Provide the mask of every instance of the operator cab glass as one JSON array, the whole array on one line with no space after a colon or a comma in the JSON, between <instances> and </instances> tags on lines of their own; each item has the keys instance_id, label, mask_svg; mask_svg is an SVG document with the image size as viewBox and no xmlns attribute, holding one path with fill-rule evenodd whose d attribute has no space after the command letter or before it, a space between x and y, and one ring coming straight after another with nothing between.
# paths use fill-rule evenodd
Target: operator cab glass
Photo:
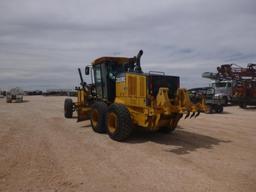
<instances>
[{"instance_id":1,"label":"operator cab glass","mask_svg":"<svg viewBox=\"0 0 256 192\"><path fill-rule=\"evenodd\" d=\"M218 88L221 87L227 87L227 83L223 82L219 82L221 83L214 83L214 86Z\"/></svg>"},{"instance_id":2,"label":"operator cab glass","mask_svg":"<svg viewBox=\"0 0 256 192\"><path fill-rule=\"evenodd\" d=\"M101 66L99 65L95 65L94 68L94 77L96 92L98 96L98 97L102 98L103 96L103 92L101 84L102 86L102 81Z\"/></svg>"},{"instance_id":3,"label":"operator cab glass","mask_svg":"<svg viewBox=\"0 0 256 192\"><path fill-rule=\"evenodd\" d=\"M113 62L107 62L107 67L109 78L109 79L114 80L116 79L117 75L122 73L126 72L125 69L124 64L117 64Z\"/></svg>"},{"instance_id":4,"label":"operator cab glass","mask_svg":"<svg viewBox=\"0 0 256 192\"><path fill-rule=\"evenodd\" d=\"M93 65L94 75L95 86L98 98L101 99L113 102L115 98L116 93L115 88L116 77L120 74L126 72L124 65L126 63L122 64L111 61L104 61L104 62Z\"/></svg>"}]
</instances>

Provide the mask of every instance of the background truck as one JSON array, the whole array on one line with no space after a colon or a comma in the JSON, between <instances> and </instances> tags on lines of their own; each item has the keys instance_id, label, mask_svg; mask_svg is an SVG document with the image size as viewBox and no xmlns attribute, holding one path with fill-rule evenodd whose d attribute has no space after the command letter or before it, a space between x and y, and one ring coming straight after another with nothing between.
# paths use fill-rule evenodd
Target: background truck
<instances>
[{"instance_id":1,"label":"background truck","mask_svg":"<svg viewBox=\"0 0 256 192\"><path fill-rule=\"evenodd\" d=\"M0 88L0 98L4 98L4 90L3 92Z\"/></svg>"},{"instance_id":2,"label":"background truck","mask_svg":"<svg viewBox=\"0 0 256 192\"><path fill-rule=\"evenodd\" d=\"M256 64L249 63L246 67L242 67L236 64L224 64L218 67L217 68L217 73L211 73L207 72L202 74L202 76L207 78L214 79L219 82L230 82L229 86L231 89L230 93L231 103L239 105L242 108L246 108L248 104L249 105L256 105ZM229 88L227 88L226 87L227 93Z\"/></svg>"},{"instance_id":3,"label":"background truck","mask_svg":"<svg viewBox=\"0 0 256 192\"><path fill-rule=\"evenodd\" d=\"M18 102L23 102L23 98L24 92L21 88L15 87L17 88L13 88L8 91L6 95L6 102L8 103L12 103L13 101Z\"/></svg>"},{"instance_id":4,"label":"background truck","mask_svg":"<svg viewBox=\"0 0 256 192\"><path fill-rule=\"evenodd\" d=\"M168 133L174 131L180 119L185 113L185 118L189 117L197 117L205 108L203 101L193 104L190 100L189 96L186 90L180 88L180 82L179 77L166 75L164 73L154 72L144 73L141 68L140 61L143 51L141 50L137 56L131 58L123 57L101 57L93 61L91 65L85 68L85 75L91 75L92 84L88 85L83 79L82 74L80 69L78 69L81 81L81 86L76 88L77 92L77 102L73 102L71 98L67 98L64 103L64 114L66 118L71 118L74 111L77 111L78 121L86 120L90 120L92 128L95 132L102 133L107 132L110 138L117 141L125 141L136 127L140 127L152 131L160 131Z\"/></svg>"},{"instance_id":5,"label":"background truck","mask_svg":"<svg viewBox=\"0 0 256 192\"><path fill-rule=\"evenodd\" d=\"M235 82L231 80L224 80L218 81L220 80L216 80L211 83L211 86L214 90L214 96L220 98L224 100L224 105L227 105L232 102L233 91L234 85L235 87Z\"/></svg>"},{"instance_id":6,"label":"background truck","mask_svg":"<svg viewBox=\"0 0 256 192\"><path fill-rule=\"evenodd\" d=\"M205 111L205 113L209 114L214 113L222 113L223 111L223 105L224 105L226 101L222 96L218 96L215 92L215 89L211 87L199 87L201 88L196 88L190 89L188 90L190 97L191 101L195 102L196 101L200 100L203 96L205 100L205 106L206 104L207 108Z\"/></svg>"}]
</instances>

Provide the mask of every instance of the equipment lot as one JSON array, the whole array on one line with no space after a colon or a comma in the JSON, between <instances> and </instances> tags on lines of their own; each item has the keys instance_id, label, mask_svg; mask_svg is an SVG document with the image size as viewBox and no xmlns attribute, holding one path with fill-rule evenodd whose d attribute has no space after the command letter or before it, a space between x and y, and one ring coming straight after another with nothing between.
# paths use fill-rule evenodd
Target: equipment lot
<instances>
[{"instance_id":1,"label":"equipment lot","mask_svg":"<svg viewBox=\"0 0 256 192\"><path fill-rule=\"evenodd\" d=\"M255 115L256 109L241 109L237 106L224 108L223 114L202 114L196 119L186 120L182 119L179 123L179 128L172 134L167 135L160 133L148 133L138 130L127 142L121 143L112 140L105 134L100 134L93 132L88 121L77 123L75 119L64 119L63 114L63 104L65 97L25 96L25 103L6 103L4 98L0 100L0 191L104 191L181 191L256 191L256 120Z\"/></svg>"}]
</instances>

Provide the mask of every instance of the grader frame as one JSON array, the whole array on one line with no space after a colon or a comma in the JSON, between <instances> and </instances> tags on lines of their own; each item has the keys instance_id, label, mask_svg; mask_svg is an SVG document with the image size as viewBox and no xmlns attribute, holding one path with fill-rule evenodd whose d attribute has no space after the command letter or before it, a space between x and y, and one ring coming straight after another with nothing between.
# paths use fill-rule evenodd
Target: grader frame
<instances>
[{"instance_id":1,"label":"grader frame","mask_svg":"<svg viewBox=\"0 0 256 192\"><path fill-rule=\"evenodd\" d=\"M206 110L203 99L198 103L192 103L186 90L179 88L179 77L171 76L160 74L143 73L140 66L140 58L143 53L141 50L138 55L132 58L118 57L102 57L92 62L94 81L92 85L87 85L83 80L80 68L79 73L81 81L81 86L77 88L77 102L73 103L69 98L65 102L65 115L67 118L72 117L72 112L77 111L78 117L78 121L85 120L90 120L93 130L100 133L107 132L111 138L118 141L122 141L128 138L134 128L138 126L153 131L160 130L164 132L172 132L176 128L179 121L184 114L188 117L197 117L201 112ZM90 69L86 67L86 73L88 76Z\"/></svg>"}]
</instances>

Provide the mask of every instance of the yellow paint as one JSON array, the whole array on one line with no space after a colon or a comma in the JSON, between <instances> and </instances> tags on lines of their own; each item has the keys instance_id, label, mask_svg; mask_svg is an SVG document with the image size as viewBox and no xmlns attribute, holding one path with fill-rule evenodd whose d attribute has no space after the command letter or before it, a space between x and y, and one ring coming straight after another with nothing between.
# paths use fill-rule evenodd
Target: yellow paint
<instances>
[{"instance_id":1,"label":"yellow paint","mask_svg":"<svg viewBox=\"0 0 256 192\"><path fill-rule=\"evenodd\" d=\"M137 125L148 128L151 130L156 130L162 127L170 125L176 127L183 113L187 114L205 110L204 102L195 105L191 102L188 94L185 89L178 89L177 91L176 98L172 100L169 99L168 94L169 91L168 88L160 88L156 98L147 95L146 85L146 77L142 74L138 74L126 73L124 81L116 83L116 96L115 103L118 103L126 105L131 115L131 118L134 124ZM148 99L150 99L151 105L147 106L146 101Z\"/></svg>"},{"instance_id":2,"label":"yellow paint","mask_svg":"<svg viewBox=\"0 0 256 192\"><path fill-rule=\"evenodd\" d=\"M190 100L189 95L185 89L178 89L176 95L175 99L170 99L168 96L169 88L160 87L156 97L151 96L147 91L147 87L146 76L142 74L126 73L125 76L116 82L116 97L114 102L125 105L128 109L130 113L133 124L139 126L144 127L148 129L153 131L157 130L161 127L169 126L176 127L182 115L196 112L201 111L205 111L206 107L203 99L201 103L193 104ZM91 109L87 103L88 95L87 91L79 90L77 100L78 114L87 115L90 113ZM116 121L114 116L112 114L111 119L108 123L111 128L112 126L112 131L114 131L116 126ZM148 100L150 104L147 104L147 100Z\"/></svg>"}]
</instances>

